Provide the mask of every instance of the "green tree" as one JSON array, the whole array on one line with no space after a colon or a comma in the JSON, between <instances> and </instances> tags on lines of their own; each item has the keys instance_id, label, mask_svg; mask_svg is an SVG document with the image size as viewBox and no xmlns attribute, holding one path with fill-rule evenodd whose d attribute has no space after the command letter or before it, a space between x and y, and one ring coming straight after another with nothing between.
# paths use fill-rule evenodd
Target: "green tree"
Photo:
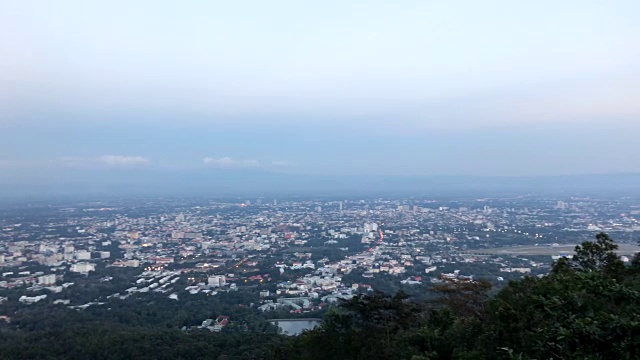
<instances>
[{"instance_id":1,"label":"green tree","mask_svg":"<svg viewBox=\"0 0 640 360\"><path fill-rule=\"evenodd\" d=\"M542 278L526 278L508 285L491 302L488 314L490 329L493 338L486 350L505 348L533 358L556 359L578 358L599 359L633 359L639 355L640 341L640 288L632 285L634 276L615 253L617 247L610 237L602 233L597 235L595 242L586 242L576 248L576 255L569 259L562 259L555 264L552 273Z\"/></svg>"}]
</instances>

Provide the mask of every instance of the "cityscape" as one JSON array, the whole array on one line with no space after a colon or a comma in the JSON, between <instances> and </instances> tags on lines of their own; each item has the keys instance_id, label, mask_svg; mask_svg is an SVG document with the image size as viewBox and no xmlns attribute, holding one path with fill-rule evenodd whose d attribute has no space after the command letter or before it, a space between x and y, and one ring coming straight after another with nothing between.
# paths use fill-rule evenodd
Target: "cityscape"
<instances>
[{"instance_id":1,"label":"cityscape","mask_svg":"<svg viewBox=\"0 0 640 360\"><path fill-rule=\"evenodd\" d=\"M318 318L332 305L360 294L403 291L418 297L428 297L432 286L448 281L467 282L483 278L498 290L509 281L528 276L545 276L556 259L572 254L574 246L590 239L598 232L606 232L617 240L622 261L628 262L640 249L640 204L633 198L568 197L561 199L521 196L509 198L407 199L275 199L267 198L214 200L178 199L113 199L109 201L41 203L8 206L2 209L0 227L0 298L4 309L51 305L89 312L100 312L118 302L143 303L151 300L181 303L195 299L212 303L207 319L189 313L177 328L205 328L219 333L229 324L252 326L251 321L267 322L272 319ZM214 306L219 302L228 302L241 311L235 318L221 312ZM6 326L21 322L19 312L0 314ZM287 333L299 331L281 327L278 331Z\"/></svg>"},{"instance_id":2,"label":"cityscape","mask_svg":"<svg viewBox=\"0 0 640 360\"><path fill-rule=\"evenodd\" d=\"M20 0L0 4L0 360L614 360L640 360L640 46L640 0L437 1L284 0L280 1Z\"/></svg>"}]
</instances>

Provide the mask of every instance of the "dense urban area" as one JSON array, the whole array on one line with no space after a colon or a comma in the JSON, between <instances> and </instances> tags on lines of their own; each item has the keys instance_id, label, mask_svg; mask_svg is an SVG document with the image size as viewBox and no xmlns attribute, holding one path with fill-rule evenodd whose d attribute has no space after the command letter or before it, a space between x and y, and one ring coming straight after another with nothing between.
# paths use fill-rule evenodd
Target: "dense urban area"
<instances>
[{"instance_id":1,"label":"dense urban area","mask_svg":"<svg viewBox=\"0 0 640 360\"><path fill-rule=\"evenodd\" d=\"M329 309L365 295L376 296L400 294L414 301L436 300L438 286L485 284L494 294L513 280L529 277L542 278L551 271L554 261L572 255L576 245L593 239L596 233L605 232L617 240L619 260L628 264L639 249L640 203L632 198L569 197L560 199L522 196L509 198L405 199L176 199L113 199L101 201L68 201L4 204L0 213L0 327L3 331L50 329L72 323L100 323L179 330L194 337L209 333L264 336L298 335L321 324Z\"/></svg>"}]
</instances>

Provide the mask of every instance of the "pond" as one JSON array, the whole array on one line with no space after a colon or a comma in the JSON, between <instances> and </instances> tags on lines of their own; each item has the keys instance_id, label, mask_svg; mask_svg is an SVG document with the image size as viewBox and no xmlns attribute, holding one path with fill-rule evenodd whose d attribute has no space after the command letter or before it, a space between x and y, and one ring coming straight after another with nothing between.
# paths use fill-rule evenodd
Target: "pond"
<instances>
[{"instance_id":1,"label":"pond","mask_svg":"<svg viewBox=\"0 0 640 360\"><path fill-rule=\"evenodd\" d=\"M277 325L280 329L281 334L286 335L293 336L301 334L305 330L310 330L321 324L323 320L314 318L312 319L275 319L269 320L272 324Z\"/></svg>"}]
</instances>

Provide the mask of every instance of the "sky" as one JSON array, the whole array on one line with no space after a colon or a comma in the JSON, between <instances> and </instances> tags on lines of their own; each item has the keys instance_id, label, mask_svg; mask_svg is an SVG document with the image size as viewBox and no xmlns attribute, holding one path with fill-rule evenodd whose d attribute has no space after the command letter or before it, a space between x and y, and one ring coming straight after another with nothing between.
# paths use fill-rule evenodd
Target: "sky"
<instances>
[{"instance_id":1,"label":"sky","mask_svg":"<svg viewBox=\"0 0 640 360\"><path fill-rule=\"evenodd\" d=\"M146 173L215 175L246 174L276 174L296 176L532 176L639 173L640 94L640 2L634 0L494 1L372 1L193 1L39 1L24 0L0 2L0 187L40 186L56 178L62 185L102 181L94 173L124 180Z\"/></svg>"}]
</instances>

